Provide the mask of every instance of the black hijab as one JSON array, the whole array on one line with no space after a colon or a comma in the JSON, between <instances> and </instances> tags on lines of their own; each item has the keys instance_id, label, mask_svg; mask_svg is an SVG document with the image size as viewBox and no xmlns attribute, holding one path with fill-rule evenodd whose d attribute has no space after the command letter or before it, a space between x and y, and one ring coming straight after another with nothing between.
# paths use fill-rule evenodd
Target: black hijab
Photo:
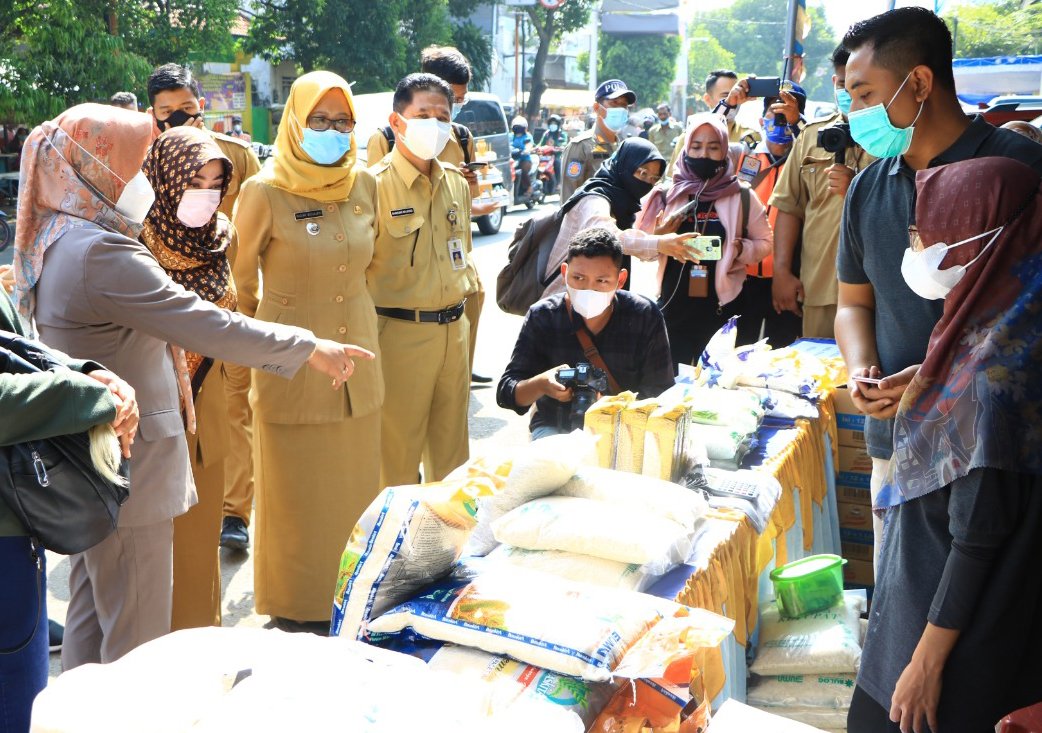
<instances>
[{"instance_id":1,"label":"black hijab","mask_svg":"<svg viewBox=\"0 0 1042 733\"><path fill-rule=\"evenodd\" d=\"M635 178L634 173L640 166L652 161L660 161L664 172L667 162L653 143L638 137L632 137L623 141L613 155L602 164L595 174L576 190L563 207L565 212L571 208L583 197L589 195L599 195L609 200L612 214L618 227L623 230L631 228L641 207L641 200L654 186Z\"/></svg>"}]
</instances>

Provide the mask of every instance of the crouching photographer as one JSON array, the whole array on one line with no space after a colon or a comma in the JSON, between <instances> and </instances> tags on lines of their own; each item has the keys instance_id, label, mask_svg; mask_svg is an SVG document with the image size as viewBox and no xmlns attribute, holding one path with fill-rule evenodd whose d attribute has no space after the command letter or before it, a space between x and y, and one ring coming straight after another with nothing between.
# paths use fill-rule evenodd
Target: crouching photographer
<instances>
[{"instance_id":1,"label":"crouching photographer","mask_svg":"<svg viewBox=\"0 0 1042 733\"><path fill-rule=\"evenodd\" d=\"M604 228L590 228L579 232L572 240L561 272L568 290L535 303L527 313L509 364L500 380L497 391L498 405L524 415L534 403L536 407L529 426L533 440L583 427L584 412L599 396L630 390L643 398L656 396L673 384L673 369L663 316L653 300L621 289L629 274L622 268L623 254L618 235Z\"/></svg>"}]
</instances>

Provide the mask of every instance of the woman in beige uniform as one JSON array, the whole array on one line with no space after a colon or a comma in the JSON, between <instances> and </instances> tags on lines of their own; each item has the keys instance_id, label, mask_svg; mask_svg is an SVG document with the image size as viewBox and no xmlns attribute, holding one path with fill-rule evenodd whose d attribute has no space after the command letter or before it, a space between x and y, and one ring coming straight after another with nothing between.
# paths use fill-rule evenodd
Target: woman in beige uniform
<instances>
[{"instance_id":1,"label":"woman in beige uniform","mask_svg":"<svg viewBox=\"0 0 1042 733\"><path fill-rule=\"evenodd\" d=\"M302 75L292 86L275 144L276 155L261 172L243 184L234 217L240 245L234 268L241 311L263 320L305 326L321 336L378 350L377 319L364 275L373 255L375 190L374 177L356 163L354 106L349 85L334 73L319 71ZM346 390L333 394L321 380L304 374L282 385L255 370L251 402L254 408L254 450L257 487L255 579L256 612L272 616L272 625L285 630L327 631L340 554L358 518L378 492L380 457L380 413L384 387L378 362L360 362ZM262 272L263 296L257 274Z\"/></svg>"},{"instance_id":2,"label":"woman in beige uniform","mask_svg":"<svg viewBox=\"0 0 1042 733\"><path fill-rule=\"evenodd\" d=\"M227 255L235 234L228 217L217 211L228 188L233 166L208 132L183 125L164 132L151 147L142 168L157 197L144 223L140 238L175 282L220 307L235 310L237 300ZM198 503L174 521L174 585L171 630L220 624L221 579L217 541L221 530L226 457L230 448L223 362L189 352L178 373L187 420L187 440Z\"/></svg>"}]
</instances>

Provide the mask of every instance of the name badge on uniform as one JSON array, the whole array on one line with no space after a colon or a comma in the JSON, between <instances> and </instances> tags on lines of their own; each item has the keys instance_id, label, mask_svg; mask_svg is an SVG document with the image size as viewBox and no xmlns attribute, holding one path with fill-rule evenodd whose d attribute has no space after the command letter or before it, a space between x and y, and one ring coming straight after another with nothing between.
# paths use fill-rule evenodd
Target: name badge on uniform
<instances>
[{"instance_id":1,"label":"name badge on uniform","mask_svg":"<svg viewBox=\"0 0 1042 733\"><path fill-rule=\"evenodd\" d=\"M295 219L299 221L305 220L313 218L318 218L323 216L322 210L308 210L310 211L298 212L294 214Z\"/></svg>"},{"instance_id":2,"label":"name badge on uniform","mask_svg":"<svg viewBox=\"0 0 1042 733\"><path fill-rule=\"evenodd\" d=\"M748 154L742 162L742 167L738 169L738 179L748 183L752 183L754 179L760 171L760 169L763 165L763 161Z\"/></svg>"},{"instance_id":3,"label":"name badge on uniform","mask_svg":"<svg viewBox=\"0 0 1042 733\"><path fill-rule=\"evenodd\" d=\"M452 238L447 241L449 255L453 270L463 270L467 266L463 243L462 239L456 238Z\"/></svg>"},{"instance_id":4,"label":"name badge on uniform","mask_svg":"<svg viewBox=\"0 0 1042 733\"><path fill-rule=\"evenodd\" d=\"M393 217L398 217L411 215L415 213L413 207L407 207L403 208L391 210L390 215Z\"/></svg>"}]
</instances>

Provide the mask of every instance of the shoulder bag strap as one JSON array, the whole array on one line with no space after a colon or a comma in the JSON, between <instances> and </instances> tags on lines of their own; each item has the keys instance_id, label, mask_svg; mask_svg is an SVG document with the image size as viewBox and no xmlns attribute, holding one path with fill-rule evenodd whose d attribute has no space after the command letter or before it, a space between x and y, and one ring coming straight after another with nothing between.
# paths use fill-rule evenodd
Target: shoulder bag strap
<instances>
[{"instance_id":1,"label":"shoulder bag strap","mask_svg":"<svg viewBox=\"0 0 1042 733\"><path fill-rule=\"evenodd\" d=\"M592 365L604 371L613 394L618 394L622 390L607 366L593 341L592 336L584 323L576 323L572 311L569 299L565 295L565 302L569 317L575 330L575 334L583 350L586 357Z\"/></svg>"}]
</instances>

